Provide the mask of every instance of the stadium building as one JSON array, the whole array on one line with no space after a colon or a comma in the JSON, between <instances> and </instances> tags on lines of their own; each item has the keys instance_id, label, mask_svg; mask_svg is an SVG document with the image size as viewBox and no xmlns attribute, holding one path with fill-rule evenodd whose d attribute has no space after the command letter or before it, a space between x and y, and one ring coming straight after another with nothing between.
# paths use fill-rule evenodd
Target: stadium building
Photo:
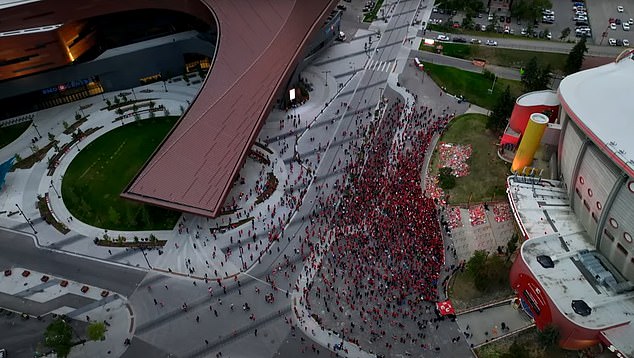
<instances>
[{"instance_id":1,"label":"stadium building","mask_svg":"<svg viewBox=\"0 0 634 358\"><path fill-rule=\"evenodd\" d=\"M514 154L513 167L516 174L507 179L508 198L524 240L510 273L511 284L518 298L517 302L534 320L539 330L551 325L558 329L560 346L566 349L583 349L601 343L616 355L634 357L634 101L627 84L634 82L634 50L627 50L612 63L570 75L563 79L557 92L542 91L518 98L500 153L507 157ZM520 137L518 146L510 142Z\"/></svg>"}]
</instances>

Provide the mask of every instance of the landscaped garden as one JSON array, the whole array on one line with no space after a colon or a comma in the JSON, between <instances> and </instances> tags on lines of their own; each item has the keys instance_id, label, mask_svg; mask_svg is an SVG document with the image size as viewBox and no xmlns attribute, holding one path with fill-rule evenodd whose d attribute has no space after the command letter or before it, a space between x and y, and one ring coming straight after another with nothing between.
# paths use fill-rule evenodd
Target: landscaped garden
<instances>
[{"instance_id":1,"label":"landscaped garden","mask_svg":"<svg viewBox=\"0 0 634 358\"><path fill-rule=\"evenodd\" d=\"M461 96L470 103L489 109L493 109L498 99L502 94L508 85L510 87L511 95L516 97L522 94L522 83L518 81L499 78L490 75L467 71L447 66L424 62L425 69L435 83L444 88L449 93L457 96ZM493 85L493 92L489 92Z\"/></svg>"},{"instance_id":2,"label":"landscaped garden","mask_svg":"<svg viewBox=\"0 0 634 358\"><path fill-rule=\"evenodd\" d=\"M98 138L86 146L73 160L64 175L61 189L64 202L71 213L78 219L88 224L107 229L120 230L153 230L172 229L181 213L122 199L119 195L131 181L176 122L179 117L158 117L130 123L115 129Z\"/></svg>"},{"instance_id":3,"label":"landscaped garden","mask_svg":"<svg viewBox=\"0 0 634 358\"><path fill-rule=\"evenodd\" d=\"M498 137L486 128L487 116L479 114L466 114L457 117L450 122L447 130L440 139L438 143L448 143L460 145L466 147L470 146L470 152L466 161L468 168L466 175L455 178L455 187L444 190L448 197L447 202L454 205L458 204L488 201L505 196L505 180L509 174L509 165L505 162L498 158L496 145L499 141ZM432 159L431 174L435 176L439 173L439 167L440 159L438 146Z\"/></svg>"},{"instance_id":4,"label":"landscaped garden","mask_svg":"<svg viewBox=\"0 0 634 358\"><path fill-rule=\"evenodd\" d=\"M4 127L0 127L0 148L2 148L9 144L15 140L27 130L31 123L31 121L24 122Z\"/></svg>"}]
</instances>

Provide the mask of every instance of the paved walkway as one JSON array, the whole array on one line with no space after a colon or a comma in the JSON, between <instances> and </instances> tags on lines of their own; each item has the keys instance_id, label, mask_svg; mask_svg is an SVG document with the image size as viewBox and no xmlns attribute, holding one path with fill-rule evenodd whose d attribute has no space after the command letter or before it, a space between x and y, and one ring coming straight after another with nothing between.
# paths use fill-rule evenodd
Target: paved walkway
<instances>
[{"instance_id":1,"label":"paved walkway","mask_svg":"<svg viewBox=\"0 0 634 358\"><path fill-rule=\"evenodd\" d=\"M88 341L83 344L74 346L69 357L114 357L121 356L127 348L124 344L125 339L131 338L134 327L134 314L126 298L114 292L107 292L100 288L47 275L48 281L42 282L44 274L18 267L14 267L10 276L0 276L0 306L7 310L12 310L20 314L25 313L35 320L37 316L46 316L45 321L53 320L48 316L54 314L65 315L70 319L86 323L83 327L92 322L106 322L107 329L104 341ZM41 334L27 338L32 340L28 346L32 347L30 352L23 352L24 342L15 342L15 348L11 344L2 346L10 352L20 351L23 357L32 356L41 339ZM86 340L86 332L74 332ZM30 273L27 278L22 275L26 270Z\"/></svg>"}]
</instances>

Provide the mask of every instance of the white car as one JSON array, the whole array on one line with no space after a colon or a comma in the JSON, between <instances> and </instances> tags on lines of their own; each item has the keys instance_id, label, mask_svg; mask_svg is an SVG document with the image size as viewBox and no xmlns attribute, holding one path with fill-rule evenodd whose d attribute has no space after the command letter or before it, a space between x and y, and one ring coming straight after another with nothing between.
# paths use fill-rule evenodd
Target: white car
<instances>
[{"instance_id":1,"label":"white car","mask_svg":"<svg viewBox=\"0 0 634 358\"><path fill-rule=\"evenodd\" d=\"M609 26L611 30L616 30L616 28L617 28L615 23L610 23L610 26Z\"/></svg>"},{"instance_id":2,"label":"white car","mask_svg":"<svg viewBox=\"0 0 634 358\"><path fill-rule=\"evenodd\" d=\"M491 46L496 46L498 45L497 41L491 40L486 40L486 45Z\"/></svg>"},{"instance_id":3,"label":"white car","mask_svg":"<svg viewBox=\"0 0 634 358\"><path fill-rule=\"evenodd\" d=\"M450 37L446 35L442 34L440 34L437 36L437 40L440 41L450 41Z\"/></svg>"},{"instance_id":4,"label":"white car","mask_svg":"<svg viewBox=\"0 0 634 358\"><path fill-rule=\"evenodd\" d=\"M617 43L616 39L612 38L609 38L608 42L610 46L616 46L617 44Z\"/></svg>"},{"instance_id":5,"label":"white car","mask_svg":"<svg viewBox=\"0 0 634 358\"><path fill-rule=\"evenodd\" d=\"M626 22L622 22L622 27L624 31L629 31L630 29L630 24Z\"/></svg>"},{"instance_id":6,"label":"white car","mask_svg":"<svg viewBox=\"0 0 634 358\"><path fill-rule=\"evenodd\" d=\"M630 44L628 39L623 39L622 42L623 42L623 46L628 47L629 47Z\"/></svg>"},{"instance_id":7,"label":"white car","mask_svg":"<svg viewBox=\"0 0 634 358\"><path fill-rule=\"evenodd\" d=\"M624 11L624 7L619 5L618 7L617 5L617 10L620 14L621 13Z\"/></svg>"}]
</instances>

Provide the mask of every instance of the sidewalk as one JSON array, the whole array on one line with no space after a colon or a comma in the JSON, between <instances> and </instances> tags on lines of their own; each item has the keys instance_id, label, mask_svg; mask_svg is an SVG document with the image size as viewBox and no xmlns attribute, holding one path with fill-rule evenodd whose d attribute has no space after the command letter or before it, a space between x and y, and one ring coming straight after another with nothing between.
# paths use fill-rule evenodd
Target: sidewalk
<instances>
[{"instance_id":1,"label":"sidewalk","mask_svg":"<svg viewBox=\"0 0 634 358\"><path fill-rule=\"evenodd\" d=\"M22 274L27 269L15 267L10 276L0 276L0 293L10 295L2 300L10 300L2 304L6 310L13 306L21 308L17 313L28 313L34 320L38 316L46 316L52 314L65 315L69 318L87 323L94 322L105 322L107 326L104 341L89 341L73 347L69 357L114 357L121 356L127 348L123 343L126 338L132 338L132 332L134 328L134 314L125 297L113 292L107 292L100 288L77 282L67 281L61 278L49 276L46 282L42 281L44 274L29 270L29 276L25 278ZM82 337L86 338L85 332L74 332ZM36 341L29 345L35 349Z\"/></svg>"}]
</instances>

